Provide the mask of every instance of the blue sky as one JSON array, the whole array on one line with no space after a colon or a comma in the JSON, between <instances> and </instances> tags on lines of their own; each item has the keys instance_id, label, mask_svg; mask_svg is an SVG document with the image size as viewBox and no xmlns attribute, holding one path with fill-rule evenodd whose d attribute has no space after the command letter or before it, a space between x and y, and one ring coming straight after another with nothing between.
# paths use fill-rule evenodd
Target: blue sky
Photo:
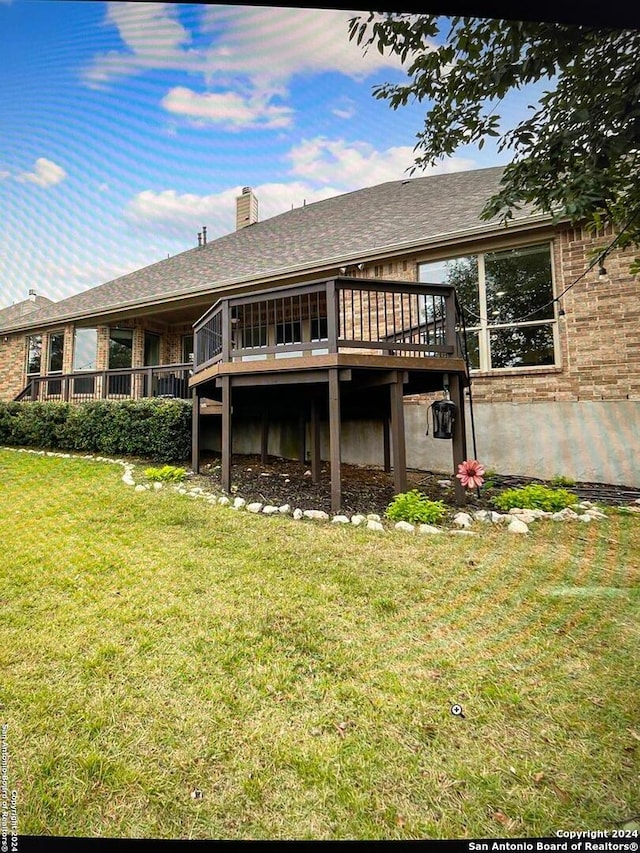
<instances>
[{"instance_id":1,"label":"blue sky","mask_svg":"<svg viewBox=\"0 0 640 853\"><path fill-rule=\"evenodd\" d=\"M0 0L0 308L24 299L31 288L55 301L197 245L197 232L206 224L210 240L234 229L235 197L243 186L251 185L259 198L260 219L330 196L405 176L413 161L415 134L422 126L423 108L416 104L396 111L372 97L373 84L404 77L396 61L373 51L366 55L348 40L347 11L210 5ZM462 149L437 171L471 169L508 162L488 144L483 150ZM511 99L506 108L511 118L524 114L531 97L525 93Z\"/></svg>"}]
</instances>

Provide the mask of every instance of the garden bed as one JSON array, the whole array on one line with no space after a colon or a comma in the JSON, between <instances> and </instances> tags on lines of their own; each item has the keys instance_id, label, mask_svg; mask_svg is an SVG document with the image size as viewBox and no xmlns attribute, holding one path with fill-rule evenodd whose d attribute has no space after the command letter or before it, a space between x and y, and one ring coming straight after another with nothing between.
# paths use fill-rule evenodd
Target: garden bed
<instances>
[{"instance_id":1,"label":"garden bed","mask_svg":"<svg viewBox=\"0 0 640 853\"><path fill-rule=\"evenodd\" d=\"M270 456L266 465L261 464L260 455L234 455L232 461L232 491L247 500L276 505L290 504L292 508L315 509L331 512L330 469L328 464L323 465L319 484L313 484L309 466L303 463ZM344 513L376 513L383 515L394 495L393 475L379 468L350 465L343 463L341 469L343 508ZM417 489L430 500L442 500L452 507L456 506L453 486L454 478L449 474L410 469L407 473L408 489ZM596 483L578 483L567 488L579 498L613 505L628 503L640 497L640 489ZM493 509L493 498L505 489L532 483L552 484L539 479L507 475L492 475L487 479L489 488L483 487L480 491L472 490L467 493L467 504L474 509ZM221 472L219 459L215 457L206 460L201 467L201 475L193 479L208 489L221 489ZM442 485L447 480L450 485Z\"/></svg>"}]
</instances>

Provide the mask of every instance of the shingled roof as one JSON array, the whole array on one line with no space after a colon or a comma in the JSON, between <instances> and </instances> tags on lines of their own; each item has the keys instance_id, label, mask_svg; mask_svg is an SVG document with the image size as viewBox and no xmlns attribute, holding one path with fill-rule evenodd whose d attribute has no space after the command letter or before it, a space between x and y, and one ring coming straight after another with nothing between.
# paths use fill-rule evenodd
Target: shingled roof
<instances>
[{"instance_id":1,"label":"shingled roof","mask_svg":"<svg viewBox=\"0 0 640 853\"><path fill-rule=\"evenodd\" d=\"M235 285L257 283L308 271L336 268L346 263L379 258L404 248L445 244L466 235L496 232L500 227L498 221L482 222L479 215L487 199L497 191L504 167L435 175L385 183L299 207L244 228L53 304L22 321L9 324L0 319L0 329L31 327L94 316L111 311L165 302L182 297L216 291ZM548 220L530 208L521 210L513 224L537 223Z\"/></svg>"},{"instance_id":2,"label":"shingled roof","mask_svg":"<svg viewBox=\"0 0 640 853\"><path fill-rule=\"evenodd\" d=\"M28 316L32 316L35 313L54 304L50 299L36 294L34 297L17 303L0 310L0 328L16 323Z\"/></svg>"}]
</instances>

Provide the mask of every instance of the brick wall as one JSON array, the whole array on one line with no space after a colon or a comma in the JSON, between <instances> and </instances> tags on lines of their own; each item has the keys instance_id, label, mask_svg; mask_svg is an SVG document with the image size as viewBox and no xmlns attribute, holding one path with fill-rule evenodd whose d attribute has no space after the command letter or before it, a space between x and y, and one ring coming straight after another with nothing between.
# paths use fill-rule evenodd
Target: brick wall
<instances>
[{"instance_id":1,"label":"brick wall","mask_svg":"<svg viewBox=\"0 0 640 853\"><path fill-rule=\"evenodd\" d=\"M522 403L544 401L640 400L640 278L630 276L627 270L634 253L615 250L606 258L607 277L600 280L597 266L563 296L560 305L566 313L557 320L558 366L473 374L473 397L477 403L502 402ZM582 228L559 228L555 232L547 231L545 237L552 237L556 295L560 293L582 274L591 261L593 246L604 247L612 235L601 234L595 242ZM178 363L182 361L182 335L193 333L190 324L172 325L146 317L135 322L119 324L134 328L133 366L142 365L144 360L144 329L161 334L161 363ZM0 337L0 399L10 399L25 386L26 334ZM418 263L443 257L442 253L426 252L367 264L361 270L349 266L348 273L357 279L366 278L418 281ZM98 327L98 370L108 368L109 328ZM64 370L72 370L73 324L65 327ZM480 241L460 249L466 253L480 251L487 247ZM494 240L489 248L497 248L501 245ZM516 234L510 241L522 241ZM537 242L541 237L537 236L527 242Z\"/></svg>"},{"instance_id":2,"label":"brick wall","mask_svg":"<svg viewBox=\"0 0 640 853\"><path fill-rule=\"evenodd\" d=\"M614 251L605 260L607 276L600 280L597 265L563 296L559 304L566 314L558 318L559 366L555 368L533 368L529 370L508 370L487 374L473 373L472 391L475 402L515 402L605 400L640 400L640 277L629 275L629 265L634 256L633 251ZM559 231L553 243L556 296L574 282L586 269L593 258L592 251L595 245L602 247L610 241L611 235L604 235L595 242L582 228L572 228Z\"/></svg>"},{"instance_id":3,"label":"brick wall","mask_svg":"<svg viewBox=\"0 0 640 853\"><path fill-rule=\"evenodd\" d=\"M26 337L23 333L18 335L0 335L0 400L12 400L24 387L26 383L25 373L26 353Z\"/></svg>"}]
</instances>

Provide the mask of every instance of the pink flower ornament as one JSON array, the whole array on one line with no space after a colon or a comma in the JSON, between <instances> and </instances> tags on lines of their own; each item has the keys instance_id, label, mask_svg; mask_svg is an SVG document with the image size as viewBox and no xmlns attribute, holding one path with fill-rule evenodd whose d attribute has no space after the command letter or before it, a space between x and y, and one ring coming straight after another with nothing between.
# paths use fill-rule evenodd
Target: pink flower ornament
<instances>
[{"instance_id":1,"label":"pink flower ornament","mask_svg":"<svg viewBox=\"0 0 640 853\"><path fill-rule=\"evenodd\" d=\"M471 489L481 486L484 482L483 476L485 473L485 469L479 461L475 460L467 460L458 465L458 472L456 476L461 482L462 486Z\"/></svg>"}]
</instances>

